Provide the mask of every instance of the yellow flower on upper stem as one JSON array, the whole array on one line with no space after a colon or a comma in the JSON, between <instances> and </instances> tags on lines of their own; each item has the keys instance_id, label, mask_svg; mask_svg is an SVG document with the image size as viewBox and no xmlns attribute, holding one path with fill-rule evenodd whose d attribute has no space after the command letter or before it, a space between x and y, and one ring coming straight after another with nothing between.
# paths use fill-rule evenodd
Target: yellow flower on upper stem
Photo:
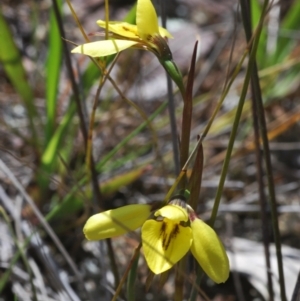
<instances>
[{"instance_id":1,"label":"yellow flower on upper stem","mask_svg":"<svg viewBox=\"0 0 300 301\"><path fill-rule=\"evenodd\" d=\"M153 52L159 59L166 60L172 60L172 55L165 39L166 37L171 38L171 34L165 29L158 26L158 21L156 13L151 1L152 0L138 0L137 4L136 19L136 26L125 22L108 22L108 29L111 34L111 40L107 40L88 43L79 46L72 50L72 53L79 53L94 57L101 57L111 55L131 47L147 50ZM96 22L101 28L106 28L107 24L105 21L100 20Z\"/></svg>"},{"instance_id":2,"label":"yellow flower on upper stem","mask_svg":"<svg viewBox=\"0 0 300 301\"><path fill-rule=\"evenodd\" d=\"M198 218L192 208L183 201L177 199L172 201L167 205L156 211L154 215L156 219L146 221L142 227L142 240L145 258L149 267L154 274L159 274L168 270L182 258L190 250L197 261L204 271L211 279L217 283L225 282L229 275L229 261L223 245L214 230L209 226Z\"/></svg>"}]
</instances>

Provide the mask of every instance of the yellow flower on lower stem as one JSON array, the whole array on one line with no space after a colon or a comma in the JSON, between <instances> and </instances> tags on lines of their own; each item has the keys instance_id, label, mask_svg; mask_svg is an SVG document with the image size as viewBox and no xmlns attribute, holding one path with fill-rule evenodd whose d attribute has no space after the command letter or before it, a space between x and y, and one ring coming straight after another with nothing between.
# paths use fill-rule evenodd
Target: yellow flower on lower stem
<instances>
[{"instance_id":1,"label":"yellow flower on lower stem","mask_svg":"<svg viewBox=\"0 0 300 301\"><path fill-rule=\"evenodd\" d=\"M184 202L180 200L175 200L155 212L156 219L146 221L142 227L142 240L145 257L148 265L154 274L159 274L168 270L175 264L190 250L197 261L204 271L211 279L217 283L225 282L229 275L229 261L225 249L214 230L209 226L198 218L193 210Z\"/></svg>"},{"instance_id":2,"label":"yellow flower on lower stem","mask_svg":"<svg viewBox=\"0 0 300 301\"><path fill-rule=\"evenodd\" d=\"M198 218L193 210L183 201L178 199L170 201L169 204L155 211L153 219L149 219L151 212L154 208L155 204L143 204L129 205L96 214L89 218L84 227L83 231L87 240L99 240L119 236L142 227L142 241L145 258L149 267L153 273L158 274L168 270L181 259L190 250L197 261L204 271L211 279L217 283L225 282L229 275L229 262L224 247L213 229Z\"/></svg>"}]
</instances>

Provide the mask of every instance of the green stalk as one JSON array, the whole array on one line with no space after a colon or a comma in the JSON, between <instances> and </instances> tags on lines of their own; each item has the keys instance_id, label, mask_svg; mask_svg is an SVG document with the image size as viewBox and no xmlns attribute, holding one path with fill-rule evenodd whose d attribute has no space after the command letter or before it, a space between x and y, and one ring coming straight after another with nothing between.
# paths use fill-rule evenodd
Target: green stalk
<instances>
[{"instance_id":1,"label":"green stalk","mask_svg":"<svg viewBox=\"0 0 300 301\"><path fill-rule=\"evenodd\" d=\"M254 138L255 148L257 176L258 185L259 197L261 216L261 224L265 258L266 266L266 273L268 286L269 298L270 301L274 301L274 294L272 278L272 274L270 258L269 241L269 233L268 220L267 203L266 196L264 190L263 171L262 160L262 156L260 148L260 138L259 113L265 114L260 111L259 107L263 105L261 92L258 74L258 70L257 65L255 59L253 70L251 77L252 105L253 126L254 130ZM246 38L249 44L251 40L252 35L251 16L251 10L248 1L241 0L241 11L242 17ZM264 155L270 156L269 152Z\"/></svg>"},{"instance_id":2,"label":"green stalk","mask_svg":"<svg viewBox=\"0 0 300 301\"><path fill-rule=\"evenodd\" d=\"M263 151L264 156L268 186L270 202L272 220L272 224L274 236L276 250L279 280L281 299L282 301L286 301L285 283L283 267L281 248L280 234L278 222L277 204L276 199L274 182L273 175L273 170L271 160L268 137L268 133L265 118L263 102L261 96L261 92L259 82L258 72L256 63L254 60L253 72L251 76L253 94L254 96L253 102L255 102L257 112L259 127L263 145L264 153ZM251 26L250 17L244 18L244 24L247 40L250 40ZM270 295L270 299L274 299L273 294L272 281L270 271L268 273L268 282ZM245 6L248 4L243 2L246 0L241 0L241 5L243 9L245 15L247 14ZM262 15L267 9L269 2L268 0L265 0ZM267 268L270 269L270 262ZM248 12L250 9L248 6Z\"/></svg>"}]
</instances>

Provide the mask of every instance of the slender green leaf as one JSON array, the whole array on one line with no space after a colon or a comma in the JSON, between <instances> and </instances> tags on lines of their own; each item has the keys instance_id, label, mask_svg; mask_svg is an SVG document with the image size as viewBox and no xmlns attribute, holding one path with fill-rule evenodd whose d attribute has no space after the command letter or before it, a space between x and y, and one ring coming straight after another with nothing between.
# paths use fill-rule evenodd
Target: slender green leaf
<instances>
[{"instance_id":1,"label":"slender green leaf","mask_svg":"<svg viewBox=\"0 0 300 301\"><path fill-rule=\"evenodd\" d=\"M292 5L284 18L281 23L280 30L280 34L277 41L277 46L273 56L272 57L272 63L274 64L278 63L282 61L289 55L296 43L296 39L289 37L284 34L288 31L296 30L299 31L300 25L300 17L299 19L300 11L300 1L295 1Z\"/></svg>"},{"instance_id":2,"label":"slender green leaf","mask_svg":"<svg viewBox=\"0 0 300 301\"><path fill-rule=\"evenodd\" d=\"M31 88L28 82L25 70L23 66L21 58L20 53L13 39L12 34L8 25L2 14L0 14L0 60L4 67L6 74L16 90L20 95L28 106L29 107L33 106L33 93Z\"/></svg>"},{"instance_id":3,"label":"slender green leaf","mask_svg":"<svg viewBox=\"0 0 300 301\"><path fill-rule=\"evenodd\" d=\"M54 134L48 144L42 156L41 161L42 165L41 166L42 169L38 178L39 183L41 188L46 188L50 180L49 176L53 170L55 159L57 159L58 151L63 137L66 133L69 126L76 111L76 105L74 101L72 101L67 111Z\"/></svg>"},{"instance_id":4,"label":"slender green leaf","mask_svg":"<svg viewBox=\"0 0 300 301\"><path fill-rule=\"evenodd\" d=\"M259 64L260 68L266 66L266 61L267 63L266 56L266 51L267 35L266 28L264 27L261 34L257 51L257 60ZM262 10L261 5L259 0L252 0L251 2L250 0L251 7L252 27L254 29L256 28L259 22Z\"/></svg>"},{"instance_id":5,"label":"slender green leaf","mask_svg":"<svg viewBox=\"0 0 300 301\"><path fill-rule=\"evenodd\" d=\"M46 66L46 107L47 111L46 132L46 139L45 144L47 145L55 129L55 124L57 101L57 94L60 74L62 57L62 43L61 38L56 20L53 9L50 11L49 35L48 56ZM57 4L61 7L63 1L59 0Z\"/></svg>"},{"instance_id":6,"label":"slender green leaf","mask_svg":"<svg viewBox=\"0 0 300 301\"><path fill-rule=\"evenodd\" d=\"M34 122L33 120L36 115L36 111L34 105L34 99L33 92L29 84L25 70L22 61L20 53L14 41L12 34L8 25L2 14L1 10L0 12L0 63L2 63L6 74L12 85L23 100L26 108L31 129L34 138L35 136ZM37 143L36 139L32 140Z\"/></svg>"},{"instance_id":7,"label":"slender green leaf","mask_svg":"<svg viewBox=\"0 0 300 301\"><path fill-rule=\"evenodd\" d=\"M127 284L127 300L130 301L134 301L136 298L135 279L136 281L137 272L139 257L140 253L139 252L133 262L132 266L128 275Z\"/></svg>"}]
</instances>

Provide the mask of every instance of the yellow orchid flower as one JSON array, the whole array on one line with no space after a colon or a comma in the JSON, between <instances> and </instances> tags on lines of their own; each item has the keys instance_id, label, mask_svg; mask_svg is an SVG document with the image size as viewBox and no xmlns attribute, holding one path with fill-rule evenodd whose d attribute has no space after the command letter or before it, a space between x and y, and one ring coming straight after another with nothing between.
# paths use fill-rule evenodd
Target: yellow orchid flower
<instances>
[{"instance_id":1,"label":"yellow orchid flower","mask_svg":"<svg viewBox=\"0 0 300 301\"><path fill-rule=\"evenodd\" d=\"M172 59L172 54L167 43L166 38L172 38L172 35L164 28L158 26L158 19L153 5L151 0L137 0L136 22L136 26L125 22L112 21L107 23L102 20L98 20L97 23L100 27L104 28L108 27L111 39L83 44L78 46L71 51L73 53L78 53L94 57L103 57L117 53L129 48L135 48L150 51L155 54L164 68L177 85L183 97L185 94L185 90L181 73Z\"/></svg>"},{"instance_id":2,"label":"yellow orchid flower","mask_svg":"<svg viewBox=\"0 0 300 301\"><path fill-rule=\"evenodd\" d=\"M229 275L229 261L223 245L214 230L209 226L198 218L192 208L183 201L178 199L172 201L167 205L158 210L153 214L157 219L147 220L142 227L142 239L145 258L149 267L153 273L158 274L168 270L175 264L190 250L197 261L204 271L211 279L217 283L225 282Z\"/></svg>"},{"instance_id":3,"label":"yellow orchid flower","mask_svg":"<svg viewBox=\"0 0 300 301\"><path fill-rule=\"evenodd\" d=\"M111 40L93 42L81 45L72 50L72 53L79 53L91 56L92 57L102 57L117 53L131 47L147 50L153 52L159 59L168 60L173 59L165 38L170 38L173 36L165 29L158 26L158 21L156 13L151 1L152 0L138 0L137 4L136 19L136 26L125 22L117 22L115 21L106 23L105 21L100 20L96 23L101 27L105 29L108 25L108 29L111 34Z\"/></svg>"},{"instance_id":4,"label":"yellow orchid flower","mask_svg":"<svg viewBox=\"0 0 300 301\"><path fill-rule=\"evenodd\" d=\"M193 210L183 201L178 199L170 201L169 204L161 208L154 213L154 219L148 219L153 209L153 205L140 204L123 206L117 209L107 211L94 215L88 219L84 227L83 232L88 240L98 240L118 236L134 230L142 226L142 241L146 262L153 273L158 274L170 269L176 263L190 250L197 261L204 271L211 279L217 283L225 282L229 275L229 262L224 247L213 229L198 218Z\"/></svg>"}]
</instances>

